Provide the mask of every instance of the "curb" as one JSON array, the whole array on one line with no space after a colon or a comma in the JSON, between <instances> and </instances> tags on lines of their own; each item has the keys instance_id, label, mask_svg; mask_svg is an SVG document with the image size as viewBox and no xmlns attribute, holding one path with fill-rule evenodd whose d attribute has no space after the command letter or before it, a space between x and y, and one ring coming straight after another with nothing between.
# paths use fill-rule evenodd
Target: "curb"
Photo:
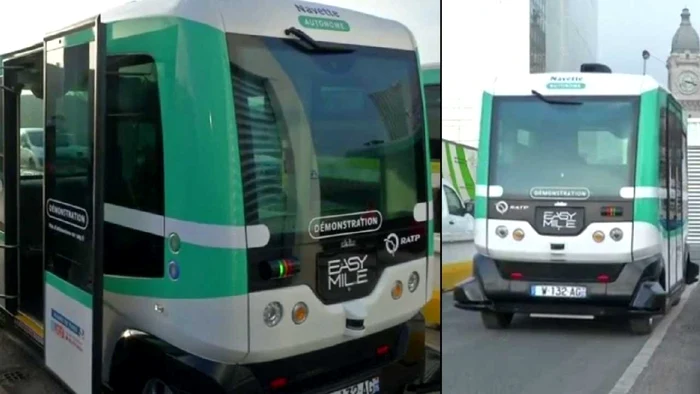
<instances>
[{"instance_id":1,"label":"curb","mask_svg":"<svg viewBox=\"0 0 700 394\"><path fill-rule=\"evenodd\" d=\"M471 260L447 264L443 264L442 269L442 291L445 292L453 290L457 284L472 276L473 272L473 262Z\"/></svg>"}]
</instances>

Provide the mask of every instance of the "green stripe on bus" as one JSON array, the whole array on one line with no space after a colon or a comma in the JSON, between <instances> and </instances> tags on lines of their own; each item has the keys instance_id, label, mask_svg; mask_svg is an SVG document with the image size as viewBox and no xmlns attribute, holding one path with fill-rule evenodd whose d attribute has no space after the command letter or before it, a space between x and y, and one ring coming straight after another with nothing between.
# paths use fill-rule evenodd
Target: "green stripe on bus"
<instances>
[{"instance_id":1,"label":"green stripe on bus","mask_svg":"<svg viewBox=\"0 0 700 394\"><path fill-rule=\"evenodd\" d=\"M80 45L94 41L95 37L94 28L90 27L90 28L85 29L74 32L67 35L64 40L64 46L66 48Z\"/></svg>"},{"instance_id":2,"label":"green stripe on bus","mask_svg":"<svg viewBox=\"0 0 700 394\"><path fill-rule=\"evenodd\" d=\"M53 274L45 270L45 279L46 283L70 298L89 308L93 308L93 295L75 286Z\"/></svg>"},{"instance_id":3,"label":"green stripe on bus","mask_svg":"<svg viewBox=\"0 0 700 394\"><path fill-rule=\"evenodd\" d=\"M420 87L424 130L425 164L425 175L427 179L427 201L428 203L432 202L432 181L430 157L430 149L429 145L430 137L428 114L426 102L423 75L419 70L418 77ZM434 252L434 218L427 220L427 227L428 243L427 248L428 256L433 256ZM417 50L415 51L417 66L420 70L421 61L420 54Z\"/></svg>"},{"instance_id":4,"label":"green stripe on bus","mask_svg":"<svg viewBox=\"0 0 700 394\"><path fill-rule=\"evenodd\" d=\"M493 99L492 95L484 92L482 98L482 107L480 125L479 145L476 183L483 185L488 185L488 172L490 156L490 137ZM477 198L475 206L475 218L486 218L487 206L487 198Z\"/></svg>"},{"instance_id":5,"label":"green stripe on bus","mask_svg":"<svg viewBox=\"0 0 700 394\"><path fill-rule=\"evenodd\" d=\"M635 187L659 187L659 136L660 108L665 107L665 98L660 90L652 90L641 94L640 109L636 158Z\"/></svg>"},{"instance_id":6,"label":"green stripe on bus","mask_svg":"<svg viewBox=\"0 0 700 394\"><path fill-rule=\"evenodd\" d=\"M426 69L422 71L423 84L426 85L439 85L441 81L440 74L440 70L438 69Z\"/></svg>"},{"instance_id":7,"label":"green stripe on bus","mask_svg":"<svg viewBox=\"0 0 700 394\"><path fill-rule=\"evenodd\" d=\"M173 299L196 299L225 297L239 295L247 293L247 274L246 253L245 249L238 250L197 246L183 242L177 255L173 255L168 251L163 263L164 267L165 277L159 278L136 278L105 276L104 283L105 291L127 295ZM180 276L176 281L169 278L168 271L168 265L171 261L176 261L180 268Z\"/></svg>"}]
</instances>

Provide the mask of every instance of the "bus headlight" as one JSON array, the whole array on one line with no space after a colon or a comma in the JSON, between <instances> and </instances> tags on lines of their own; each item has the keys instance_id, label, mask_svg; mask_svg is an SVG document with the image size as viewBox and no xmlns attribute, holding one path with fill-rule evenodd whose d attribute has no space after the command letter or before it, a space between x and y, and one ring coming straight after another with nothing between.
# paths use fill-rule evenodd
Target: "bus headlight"
<instances>
[{"instance_id":1,"label":"bus headlight","mask_svg":"<svg viewBox=\"0 0 700 394\"><path fill-rule=\"evenodd\" d=\"M265 323L268 327L273 327L277 325L281 321L283 313L283 309L282 305L278 302L270 302L265 308L263 312L263 319Z\"/></svg>"},{"instance_id":2,"label":"bus headlight","mask_svg":"<svg viewBox=\"0 0 700 394\"><path fill-rule=\"evenodd\" d=\"M594 242L599 243L603 242L603 241L605 238L605 236L603 232L599 230L597 231L595 231L592 235Z\"/></svg>"},{"instance_id":3,"label":"bus headlight","mask_svg":"<svg viewBox=\"0 0 700 394\"><path fill-rule=\"evenodd\" d=\"M420 279L418 272L413 271L409 277L408 282L408 288L411 293L415 291L419 285Z\"/></svg>"},{"instance_id":4,"label":"bus headlight","mask_svg":"<svg viewBox=\"0 0 700 394\"><path fill-rule=\"evenodd\" d=\"M508 229L504 226L500 225L502 226L497 226L495 231L498 236L502 238L505 238L508 234Z\"/></svg>"},{"instance_id":5,"label":"bus headlight","mask_svg":"<svg viewBox=\"0 0 700 394\"><path fill-rule=\"evenodd\" d=\"M519 229L515 229L512 234L513 239L517 241L521 241L524 237L524 232L522 229L518 228Z\"/></svg>"},{"instance_id":6,"label":"bus headlight","mask_svg":"<svg viewBox=\"0 0 700 394\"><path fill-rule=\"evenodd\" d=\"M619 228L613 228L610 232L610 237L615 241L620 241L623 237L623 231Z\"/></svg>"}]
</instances>

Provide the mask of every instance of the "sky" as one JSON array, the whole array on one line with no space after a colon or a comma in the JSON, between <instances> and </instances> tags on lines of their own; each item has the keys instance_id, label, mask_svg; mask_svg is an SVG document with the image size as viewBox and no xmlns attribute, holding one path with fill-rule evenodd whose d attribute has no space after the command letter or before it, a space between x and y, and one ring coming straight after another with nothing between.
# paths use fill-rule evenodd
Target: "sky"
<instances>
[{"instance_id":1,"label":"sky","mask_svg":"<svg viewBox=\"0 0 700 394\"><path fill-rule=\"evenodd\" d=\"M44 0L5 0L3 6L3 14L23 17L5 17L0 24L0 54L41 42L44 33L59 29L97 14L102 11L125 3L130 0L64 0L56 2ZM440 57L440 0L319 0L316 2L355 10L397 20L403 23L412 31L418 43L422 63L438 62Z\"/></svg>"},{"instance_id":2,"label":"sky","mask_svg":"<svg viewBox=\"0 0 700 394\"><path fill-rule=\"evenodd\" d=\"M680 23L682 9L687 6L691 14L691 23L700 33L700 3L682 0L599 0L599 14L598 49L599 61L610 66L613 72L619 72L641 74L643 67L642 52L645 48L652 56L647 63L647 73L651 75L660 83L666 86L668 75L665 63L670 52L672 39Z\"/></svg>"}]
</instances>

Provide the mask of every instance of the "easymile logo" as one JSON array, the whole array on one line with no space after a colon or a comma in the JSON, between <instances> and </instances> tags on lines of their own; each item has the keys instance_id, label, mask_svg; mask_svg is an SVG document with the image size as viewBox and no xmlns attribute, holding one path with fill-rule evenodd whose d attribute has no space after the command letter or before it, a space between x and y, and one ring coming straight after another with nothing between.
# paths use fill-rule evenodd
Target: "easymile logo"
<instances>
[{"instance_id":1,"label":"easymile logo","mask_svg":"<svg viewBox=\"0 0 700 394\"><path fill-rule=\"evenodd\" d=\"M294 4L299 13L301 13L322 16L328 16L333 17L340 18L339 12L323 7L324 8L306 6L302 5Z\"/></svg>"},{"instance_id":2,"label":"easymile logo","mask_svg":"<svg viewBox=\"0 0 700 394\"><path fill-rule=\"evenodd\" d=\"M572 230L576 229L577 223L576 212L560 211L557 212L553 211L545 211L543 215L543 221L542 226L545 228L551 228L555 229L559 231L563 229Z\"/></svg>"},{"instance_id":3,"label":"easymile logo","mask_svg":"<svg viewBox=\"0 0 700 394\"><path fill-rule=\"evenodd\" d=\"M368 255L352 256L344 258L334 259L329 261L327 270L328 282L328 291L334 288L345 288L349 291L354 286L364 284L368 282L368 270L365 265Z\"/></svg>"}]
</instances>

